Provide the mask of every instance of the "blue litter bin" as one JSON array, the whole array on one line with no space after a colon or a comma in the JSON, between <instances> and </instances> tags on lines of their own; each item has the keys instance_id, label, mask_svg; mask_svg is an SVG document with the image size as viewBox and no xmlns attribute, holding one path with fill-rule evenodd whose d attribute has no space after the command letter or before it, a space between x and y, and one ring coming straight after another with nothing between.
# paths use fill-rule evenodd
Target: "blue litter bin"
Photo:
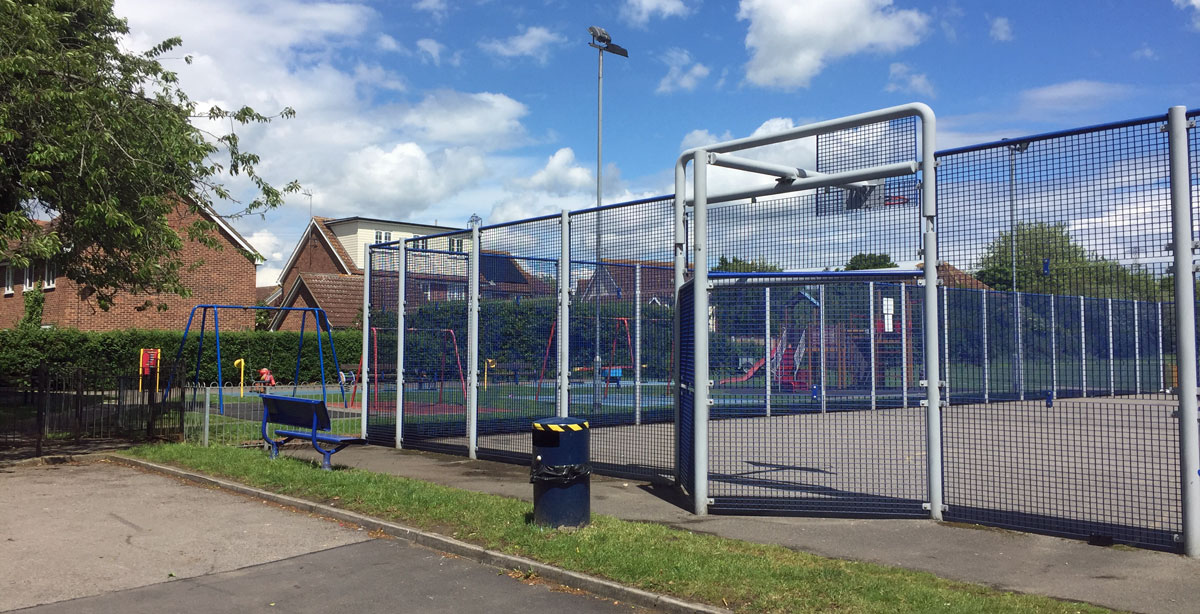
<instances>
[{"instance_id":1,"label":"blue litter bin","mask_svg":"<svg viewBox=\"0 0 1200 614\"><path fill-rule=\"evenodd\" d=\"M534 486L534 523L546 526L582 526L590 523L590 479L591 469L589 447L590 431L588 421L576 418L556 418L539 419L533 423L533 455L529 479Z\"/></svg>"}]
</instances>

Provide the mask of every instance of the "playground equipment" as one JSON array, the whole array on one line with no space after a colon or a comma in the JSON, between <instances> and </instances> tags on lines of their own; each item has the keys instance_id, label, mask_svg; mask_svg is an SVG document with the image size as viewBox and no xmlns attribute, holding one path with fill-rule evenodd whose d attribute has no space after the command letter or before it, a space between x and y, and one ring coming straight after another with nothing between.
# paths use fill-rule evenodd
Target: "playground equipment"
<instances>
[{"instance_id":1,"label":"playground equipment","mask_svg":"<svg viewBox=\"0 0 1200 614\"><path fill-rule=\"evenodd\" d=\"M139 395L143 390L143 380L152 374L154 377L154 390L156 395L159 388L159 366L161 355L161 349L155 348L142 348L139 352L139 368L140 374L138 387Z\"/></svg>"},{"instance_id":2,"label":"playground equipment","mask_svg":"<svg viewBox=\"0 0 1200 614\"><path fill-rule=\"evenodd\" d=\"M244 359L240 358L234 361L234 366L239 369L239 398L244 398L244 381L245 363Z\"/></svg>"},{"instance_id":3,"label":"playground equipment","mask_svg":"<svg viewBox=\"0 0 1200 614\"><path fill-rule=\"evenodd\" d=\"M307 319L310 313L315 320L317 328L317 352L321 374L321 399L325 402L327 395L325 376L325 352L321 333L324 329L335 371L339 369L331 328L324 310L316 308L280 307L205 304L194 306L190 312L184 332L174 360L177 369L179 364L198 309L201 317L194 375L188 382L198 389L201 384L199 379L200 365L203 354L205 335L208 317L211 311L212 317L218 381L223 382L221 356L219 314L221 310L246 310L289 311L301 313L300 337L297 349L292 395L295 396L300 375L301 360L303 352ZM224 415L223 387L218 387L218 412ZM164 392L164 397L169 393L175 379L175 369L173 369ZM339 386L345 400L344 387Z\"/></svg>"}]
</instances>

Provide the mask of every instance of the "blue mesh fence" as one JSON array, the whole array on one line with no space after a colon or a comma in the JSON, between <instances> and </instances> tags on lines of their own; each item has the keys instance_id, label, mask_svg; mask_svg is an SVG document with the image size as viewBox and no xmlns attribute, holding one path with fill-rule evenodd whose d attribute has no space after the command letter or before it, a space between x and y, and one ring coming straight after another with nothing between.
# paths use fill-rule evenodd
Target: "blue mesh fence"
<instances>
[{"instance_id":1,"label":"blue mesh fence","mask_svg":"<svg viewBox=\"0 0 1200 614\"><path fill-rule=\"evenodd\" d=\"M369 302L369 332L366 361L369 366L367 388L367 440L376 445L394 446L396 441L396 384L398 347L399 277L402 268L399 246L394 244L371 245L368 266L370 271ZM360 387L363 382L356 382Z\"/></svg>"},{"instance_id":2,"label":"blue mesh fence","mask_svg":"<svg viewBox=\"0 0 1200 614\"><path fill-rule=\"evenodd\" d=\"M561 230L558 216L508 225L485 227L480 231L480 367L478 433L478 453L482 457L529 462L531 421L556 415L558 356L557 346L558 270Z\"/></svg>"},{"instance_id":3,"label":"blue mesh fence","mask_svg":"<svg viewBox=\"0 0 1200 614\"><path fill-rule=\"evenodd\" d=\"M947 268L943 278L951 288L986 285L986 316L974 312L975 306L947 310L951 341L957 328L985 326L987 387L964 390L951 361L951 404L943 412L946 518L1077 537L1101 536L1148 547L1173 549L1180 526L1176 399L1167 393L1174 350L1173 329L1159 323L1159 311L1166 317L1170 302L1170 206L1167 181L1167 140L1161 117L939 153L939 250Z\"/></svg>"},{"instance_id":4,"label":"blue mesh fence","mask_svg":"<svg viewBox=\"0 0 1200 614\"><path fill-rule=\"evenodd\" d=\"M406 240L405 287L404 386L401 429L404 447L456 453L466 453L467 437L468 324L467 315L470 232L460 232Z\"/></svg>"}]
</instances>

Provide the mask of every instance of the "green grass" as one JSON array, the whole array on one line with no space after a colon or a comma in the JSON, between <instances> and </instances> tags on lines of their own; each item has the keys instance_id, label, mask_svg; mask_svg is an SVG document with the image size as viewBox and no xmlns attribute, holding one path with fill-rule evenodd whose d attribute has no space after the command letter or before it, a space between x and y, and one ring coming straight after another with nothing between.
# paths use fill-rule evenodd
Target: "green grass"
<instances>
[{"instance_id":1,"label":"green grass","mask_svg":"<svg viewBox=\"0 0 1200 614\"><path fill-rule=\"evenodd\" d=\"M594 516L591 526L573 531L549 530L528 523L532 505L519 500L450 488L396 476L351 469L322 472L313 463L286 458L270 462L261 451L221 447L204 448L184 443L135 447L128 453L151 461L182 466L279 493L317 501L338 500L339 507L453 536L498 551L529 557L572 570L605 577L631 586L728 607L738 612L797 612L886 613L899 612L1058 613L1105 612L1102 608L950 581L925 573L865 563L828 559L783 548L688 532L654 524L623 521L609 516Z\"/></svg>"}]
</instances>

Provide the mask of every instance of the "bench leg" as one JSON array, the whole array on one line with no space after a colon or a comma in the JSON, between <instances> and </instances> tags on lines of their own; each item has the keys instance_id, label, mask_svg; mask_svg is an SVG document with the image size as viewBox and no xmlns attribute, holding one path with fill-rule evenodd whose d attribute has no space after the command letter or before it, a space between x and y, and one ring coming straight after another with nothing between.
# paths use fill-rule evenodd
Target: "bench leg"
<instances>
[{"instance_id":1,"label":"bench leg","mask_svg":"<svg viewBox=\"0 0 1200 614\"><path fill-rule=\"evenodd\" d=\"M322 450L323 455L322 468L323 470L330 471L332 470L331 463L331 456L337 450L332 450L328 451Z\"/></svg>"},{"instance_id":2,"label":"bench leg","mask_svg":"<svg viewBox=\"0 0 1200 614\"><path fill-rule=\"evenodd\" d=\"M274 441L269 440L268 443L270 447L269 454L269 459L276 459L279 453L278 444Z\"/></svg>"}]
</instances>

